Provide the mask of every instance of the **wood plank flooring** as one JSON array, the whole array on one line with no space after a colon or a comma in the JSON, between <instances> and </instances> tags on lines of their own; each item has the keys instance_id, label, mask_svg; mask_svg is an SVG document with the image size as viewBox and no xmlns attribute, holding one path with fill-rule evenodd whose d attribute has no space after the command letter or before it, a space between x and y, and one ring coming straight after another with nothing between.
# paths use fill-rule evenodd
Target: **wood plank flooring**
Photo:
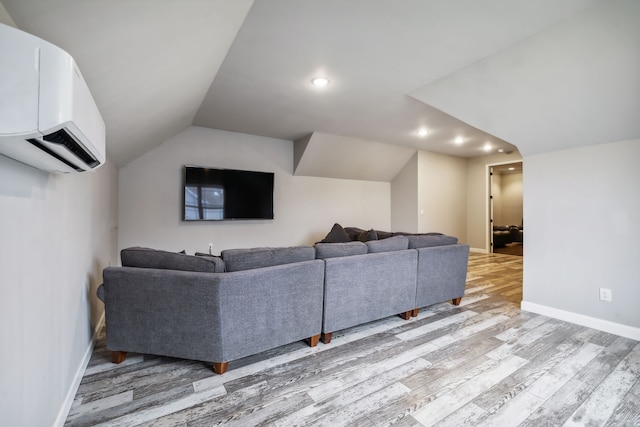
<instances>
[{"instance_id":1,"label":"wood plank flooring","mask_svg":"<svg viewBox=\"0 0 640 427\"><path fill-rule=\"evenodd\" d=\"M433 426L640 426L640 342L519 310L522 293L522 257L496 254L471 254L465 297L459 307L444 303L421 309L419 317L408 321L392 317L334 333L331 343L311 348L300 342L230 363L228 372L221 376L215 375L208 363L132 354L121 365L110 364L103 335L96 346L65 425L70 426L244 426Z\"/></svg>"}]
</instances>

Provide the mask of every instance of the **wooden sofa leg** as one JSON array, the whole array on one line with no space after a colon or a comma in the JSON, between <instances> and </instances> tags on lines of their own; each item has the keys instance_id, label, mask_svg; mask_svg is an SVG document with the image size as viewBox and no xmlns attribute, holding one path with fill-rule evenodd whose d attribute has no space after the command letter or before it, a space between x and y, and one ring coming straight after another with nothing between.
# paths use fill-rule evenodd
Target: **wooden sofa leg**
<instances>
[{"instance_id":1,"label":"wooden sofa leg","mask_svg":"<svg viewBox=\"0 0 640 427\"><path fill-rule=\"evenodd\" d=\"M399 314L400 317L405 320L409 320L413 311L414 310L410 310Z\"/></svg>"},{"instance_id":2,"label":"wooden sofa leg","mask_svg":"<svg viewBox=\"0 0 640 427\"><path fill-rule=\"evenodd\" d=\"M331 340L332 336L332 333L322 333L321 336L322 336L322 340L324 344L329 344Z\"/></svg>"},{"instance_id":3,"label":"wooden sofa leg","mask_svg":"<svg viewBox=\"0 0 640 427\"><path fill-rule=\"evenodd\" d=\"M419 312L419 308L416 308L411 311L411 316L414 317L418 317Z\"/></svg>"},{"instance_id":4,"label":"wooden sofa leg","mask_svg":"<svg viewBox=\"0 0 640 427\"><path fill-rule=\"evenodd\" d=\"M458 297L460 298L456 298L452 299L452 304L458 306L461 302L462 297Z\"/></svg>"},{"instance_id":5,"label":"wooden sofa leg","mask_svg":"<svg viewBox=\"0 0 640 427\"><path fill-rule=\"evenodd\" d=\"M213 368L214 372L220 375L224 374L227 371L228 367L228 362L214 362L213 364Z\"/></svg>"},{"instance_id":6,"label":"wooden sofa leg","mask_svg":"<svg viewBox=\"0 0 640 427\"><path fill-rule=\"evenodd\" d=\"M318 343L320 338L320 335L314 335L307 339L307 341L310 347L314 347L317 346Z\"/></svg>"},{"instance_id":7,"label":"wooden sofa leg","mask_svg":"<svg viewBox=\"0 0 640 427\"><path fill-rule=\"evenodd\" d=\"M117 351L110 351L110 360L112 363L119 364L123 362L126 358L127 354L127 352Z\"/></svg>"}]
</instances>

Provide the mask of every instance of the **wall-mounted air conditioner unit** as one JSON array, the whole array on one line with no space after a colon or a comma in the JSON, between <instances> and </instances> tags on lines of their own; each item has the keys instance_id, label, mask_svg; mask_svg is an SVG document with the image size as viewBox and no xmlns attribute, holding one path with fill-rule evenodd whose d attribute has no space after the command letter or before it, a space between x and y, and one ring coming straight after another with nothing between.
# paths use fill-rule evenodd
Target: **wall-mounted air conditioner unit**
<instances>
[{"instance_id":1,"label":"wall-mounted air conditioner unit","mask_svg":"<svg viewBox=\"0 0 640 427\"><path fill-rule=\"evenodd\" d=\"M73 58L63 50L41 39L12 27L0 23L0 153L36 168L55 173L81 172L97 168L105 162L105 125L86 83Z\"/></svg>"}]
</instances>

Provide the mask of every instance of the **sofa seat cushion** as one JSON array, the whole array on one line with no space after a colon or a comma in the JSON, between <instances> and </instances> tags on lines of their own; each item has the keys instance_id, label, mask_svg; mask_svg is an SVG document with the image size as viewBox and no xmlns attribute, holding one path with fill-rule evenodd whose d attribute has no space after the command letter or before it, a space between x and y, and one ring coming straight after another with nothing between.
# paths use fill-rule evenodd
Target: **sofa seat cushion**
<instances>
[{"instance_id":1,"label":"sofa seat cushion","mask_svg":"<svg viewBox=\"0 0 640 427\"><path fill-rule=\"evenodd\" d=\"M367 241L366 244L368 248L368 253L375 253L402 250L408 249L409 245L409 241L408 237L404 236L392 236L394 237L389 237L382 240Z\"/></svg>"},{"instance_id":2,"label":"sofa seat cushion","mask_svg":"<svg viewBox=\"0 0 640 427\"><path fill-rule=\"evenodd\" d=\"M272 266L299 262L311 260L315 259L315 251L313 247L309 246L295 246L293 247L264 247L241 249L236 249L222 250L221 255L228 272L247 270Z\"/></svg>"},{"instance_id":3,"label":"sofa seat cushion","mask_svg":"<svg viewBox=\"0 0 640 427\"><path fill-rule=\"evenodd\" d=\"M223 260L218 257L202 257L142 247L131 247L121 250L121 258L122 266L127 267L150 268L186 271L218 273L225 271L225 266Z\"/></svg>"},{"instance_id":4,"label":"sofa seat cushion","mask_svg":"<svg viewBox=\"0 0 640 427\"><path fill-rule=\"evenodd\" d=\"M315 255L317 259L323 259L347 256L367 254L367 244L357 241L352 242L338 243L317 243L315 246Z\"/></svg>"},{"instance_id":5,"label":"sofa seat cushion","mask_svg":"<svg viewBox=\"0 0 640 427\"><path fill-rule=\"evenodd\" d=\"M426 233L428 234L414 235L408 235L409 244L409 248L413 249L425 247L429 247L449 245L457 244L458 240L456 237L442 234L438 233Z\"/></svg>"}]
</instances>

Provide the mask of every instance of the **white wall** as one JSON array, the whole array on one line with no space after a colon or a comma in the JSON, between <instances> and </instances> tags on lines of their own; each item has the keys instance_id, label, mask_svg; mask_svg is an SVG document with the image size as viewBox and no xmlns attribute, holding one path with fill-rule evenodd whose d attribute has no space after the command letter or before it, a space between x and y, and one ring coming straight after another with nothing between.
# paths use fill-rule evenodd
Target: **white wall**
<instances>
[{"instance_id":1,"label":"white wall","mask_svg":"<svg viewBox=\"0 0 640 427\"><path fill-rule=\"evenodd\" d=\"M404 167L393 180L391 184L391 231L418 232L418 163L418 153L416 153L407 163Z\"/></svg>"},{"instance_id":2,"label":"white wall","mask_svg":"<svg viewBox=\"0 0 640 427\"><path fill-rule=\"evenodd\" d=\"M502 221L498 224L511 225L520 225L523 221L523 194L522 173L507 173L501 175L501 199Z\"/></svg>"},{"instance_id":3,"label":"white wall","mask_svg":"<svg viewBox=\"0 0 640 427\"><path fill-rule=\"evenodd\" d=\"M460 242L467 242L466 219L466 159L428 152L420 151L418 166L418 207L419 211L418 222L418 232L422 233L429 232L439 232L458 237Z\"/></svg>"},{"instance_id":4,"label":"white wall","mask_svg":"<svg viewBox=\"0 0 640 427\"><path fill-rule=\"evenodd\" d=\"M11 26L16 27L15 24L12 19L7 12L5 8L0 1L0 23Z\"/></svg>"},{"instance_id":5,"label":"white wall","mask_svg":"<svg viewBox=\"0 0 640 427\"><path fill-rule=\"evenodd\" d=\"M640 169L637 164L640 157L640 139L629 141L592 146L525 157L526 174L524 180L524 213L526 224L526 242L524 262L524 284L523 309L540 312L628 336L640 339L640 261ZM613 302L599 301L599 287L612 289Z\"/></svg>"},{"instance_id":6,"label":"white wall","mask_svg":"<svg viewBox=\"0 0 640 427\"><path fill-rule=\"evenodd\" d=\"M66 405L73 399L75 381L81 373L94 330L103 313L103 304L96 299L95 291L102 280L102 269L116 261L117 187L117 172L111 165L105 165L96 172L70 175L50 175L0 155L0 338L2 345L0 356L0 424L10 426L52 426L59 415L64 422Z\"/></svg>"},{"instance_id":7,"label":"white wall","mask_svg":"<svg viewBox=\"0 0 640 427\"><path fill-rule=\"evenodd\" d=\"M213 243L213 253L219 253L222 249L263 246L278 246L310 244L322 239L336 221L342 225L386 230L390 228L390 183L293 176L293 142L198 127L191 127L120 169L119 174L119 247L146 246L165 250L207 251L209 242ZM181 222L182 189L183 185L182 173L184 164L260 171L275 172L275 220L245 221L195 222Z\"/></svg>"},{"instance_id":8,"label":"white wall","mask_svg":"<svg viewBox=\"0 0 640 427\"><path fill-rule=\"evenodd\" d=\"M491 181L490 186L490 195L492 196L493 212L493 225L506 225L503 219L502 204L502 175L494 171L490 178Z\"/></svg>"},{"instance_id":9,"label":"white wall","mask_svg":"<svg viewBox=\"0 0 640 427\"><path fill-rule=\"evenodd\" d=\"M504 153L488 155L470 159L467 162L467 183L466 187L467 191L467 215L466 219L467 223L467 240L472 248L482 251L488 251L489 228L488 207L488 170L487 165L516 162L523 159L517 151L509 154Z\"/></svg>"},{"instance_id":10,"label":"white wall","mask_svg":"<svg viewBox=\"0 0 640 427\"><path fill-rule=\"evenodd\" d=\"M522 176L522 172L512 173L498 173L494 171L492 178L491 192L493 197L493 217L495 225L521 225L523 218L523 199Z\"/></svg>"},{"instance_id":11,"label":"white wall","mask_svg":"<svg viewBox=\"0 0 640 427\"><path fill-rule=\"evenodd\" d=\"M455 236L462 242L466 242L466 159L423 151L419 151L409 161L393 180L391 186L391 231L400 231L420 233L429 232L439 232Z\"/></svg>"}]
</instances>

